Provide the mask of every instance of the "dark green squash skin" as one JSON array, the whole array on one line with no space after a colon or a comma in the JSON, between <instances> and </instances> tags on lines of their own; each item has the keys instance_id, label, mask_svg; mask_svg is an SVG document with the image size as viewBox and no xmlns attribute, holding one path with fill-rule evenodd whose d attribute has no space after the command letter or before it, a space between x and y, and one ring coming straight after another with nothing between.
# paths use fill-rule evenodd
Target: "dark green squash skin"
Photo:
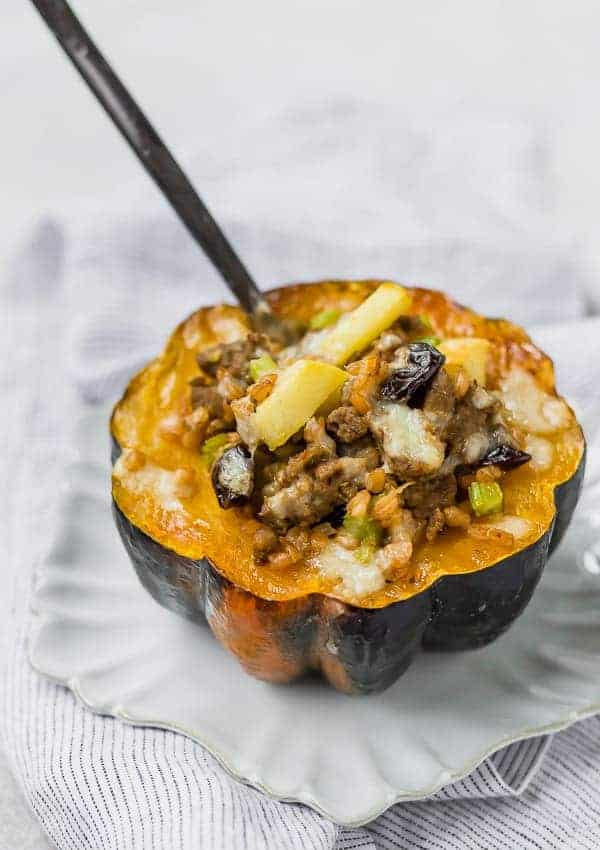
<instances>
[{"instance_id":1,"label":"dark green squash skin","mask_svg":"<svg viewBox=\"0 0 600 850\"><path fill-rule=\"evenodd\" d=\"M406 670L418 649L452 651L474 649L488 644L504 632L526 607L540 578L549 555L559 543L569 523L581 490L585 464L585 452L573 477L555 490L556 516L551 528L534 544L479 572L444 576L428 588L410 598L379 609L360 608L317 594L286 602L263 600L231 584L208 559L192 560L162 546L132 524L113 500L113 512L117 528L141 583L159 604L197 622L207 621L215 634L238 658L250 674L269 681L286 682L318 668L334 687L344 692L367 694L385 690ZM234 635L244 631L248 609L256 626L250 641L238 642ZM113 462L120 453L119 446L113 441Z\"/></svg>"},{"instance_id":2,"label":"dark green squash skin","mask_svg":"<svg viewBox=\"0 0 600 850\"><path fill-rule=\"evenodd\" d=\"M554 521L548 531L533 544L492 566L478 572L446 576L430 588L434 598L434 615L424 634L423 645L425 649L452 651L478 648L491 642L501 635L523 611L530 600L548 559L560 542L570 521L581 491L585 468L585 451L573 477L555 489L556 511Z\"/></svg>"}]
</instances>

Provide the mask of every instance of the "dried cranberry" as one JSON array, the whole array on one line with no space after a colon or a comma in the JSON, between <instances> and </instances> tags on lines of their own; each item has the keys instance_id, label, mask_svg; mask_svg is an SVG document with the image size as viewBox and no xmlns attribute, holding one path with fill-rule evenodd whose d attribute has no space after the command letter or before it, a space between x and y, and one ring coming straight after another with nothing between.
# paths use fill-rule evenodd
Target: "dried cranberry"
<instances>
[{"instance_id":1,"label":"dried cranberry","mask_svg":"<svg viewBox=\"0 0 600 850\"><path fill-rule=\"evenodd\" d=\"M236 445L226 450L213 466L212 475L212 484L220 506L226 508L245 504L252 494L254 486L254 464L251 454L244 445Z\"/></svg>"},{"instance_id":2,"label":"dried cranberry","mask_svg":"<svg viewBox=\"0 0 600 850\"><path fill-rule=\"evenodd\" d=\"M515 468L531 460L531 455L525 452L506 444L501 444L488 452L479 463L480 466L495 465L507 470Z\"/></svg>"},{"instance_id":3,"label":"dried cranberry","mask_svg":"<svg viewBox=\"0 0 600 850\"><path fill-rule=\"evenodd\" d=\"M391 401L416 402L420 401L435 376L445 361L445 356L430 344L422 342L417 342L408 344L408 365L393 372L382 384L380 390L380 397Z\"/></svg>"}]
</instances>

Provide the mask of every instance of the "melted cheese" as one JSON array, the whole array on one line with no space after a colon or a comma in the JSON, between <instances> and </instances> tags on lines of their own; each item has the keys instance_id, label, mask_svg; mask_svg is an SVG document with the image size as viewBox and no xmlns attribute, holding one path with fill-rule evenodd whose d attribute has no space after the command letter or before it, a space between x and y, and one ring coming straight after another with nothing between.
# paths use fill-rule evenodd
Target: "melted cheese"
<instances>
[{"instance_id":1,"label":"melted cheese","mask_svg":"<svg viewBox=\"0 0 600 850\"><path fill-rule=\"evenodd\" d=\"M326 580L335 580L335 590L346 597L360 599L381 589L385 584L385 578L383 570L374 557L369 563L363 563L356 558L353 552L335 543L330 543L322 549L312 562Z\"/></svg>"},{"instance_id":2,"label":"melted cheese","mask_svg":"<svg viewBox=\"0 0 600 850\"><path fill-rule=\"evenodd\" d=\"M130 491L141 497L151 497L154 502L167 511L183 511L183 505L174 493L175 487L175 478L173 472L151 464L147 463L141 468L134 471L127 469L125 462L125 454L124 452L115 464L113 472L115 477L128 487Z\"/></svg>"},{"instance_id":3,"label":"melted cheese","mask_svg":"<svg viewBox=\"0 0 600 850\"><path fill-rule=\"evenodd\" d=\"M554 449L552 443L547 439L534 435L529 434L526 438L525 443L525 451L531 455L530 465L537 471L544 471L549 469L552 465L554 457Z\"/></svg>"},{"instance_id":4,"label":"melted cheese","mask_svg":"<svg viewBox=\"0 0 600 850\"><path fill-rule=\"evenodd\" d=\"M513 368L500 383L502 401L507 409L511 418L519 427L531 432L541 434L551 433L568 427L571 421L571 417L567 405L560 399L545 392L539 385L531 373L521 368Z\"/></svg>"},{"instance_id":5,"label":"melted cheese","mask_svg":"<svg viewBox=\"0 0 600 850\"><path fill-rule=\"evenodd\" d=\"M438 437L431 432L427 418L421 410L409 408L406 404L393 403L380 403L371 418L371 422L375 429L381 433L383 447L386 454L391 458L406 458L419 474L427 474L435 472L443 464L445 447Z\"/></svg>"},{"instance_id":6,"label":"melted cheese","mask_svg":"<svg viewBox=\"0 0 600 850\"><path fill-rule=\"evenodd\" d=\"M488 526L499 529L508 533L518 540L526 538L531 531L532 526L530 522L520 517L511 515L504 515L494 520L484 523Z\"/></svg>"}]
</instances>

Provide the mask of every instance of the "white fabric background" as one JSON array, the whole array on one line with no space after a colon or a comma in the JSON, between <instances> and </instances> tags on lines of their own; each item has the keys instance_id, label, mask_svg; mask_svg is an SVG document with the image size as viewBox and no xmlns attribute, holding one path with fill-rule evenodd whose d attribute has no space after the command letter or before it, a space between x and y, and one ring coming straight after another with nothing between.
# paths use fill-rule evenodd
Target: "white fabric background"
<instances>
[{"instance_id":1,"label":"white fabric background","mask_svg":"<svg viewBox=\"0 0 600 850\"><path fill-rule=\"evenodd\" d=\"M174 263L158 263L155 248L169 231L168 218L132 222L115 215L81 228L47 221L39 225L5 279L0 294L3 315L8 317L3 342L13 361L3 371L11 414L2 460L3 480L15 483L2 493L1 514L7 518L7 562L14 567L8 634L8 668L5 679L0 729L11 763L37 816L60 850L156 850L165 846L186 850L199 846L231 850L316 847L330 850L481 846L479 834L488 850L502 850L507 837L524 845L557 850L567 838L574 848L592 848L600 835L589 796L600 773L599 718L593 718L554 738L545 756L545 739L526 742L496 754L469 777L441 791L433 802L399 805L361 830L341 830L304 807L278 804L228 778L203 749L178 735L150 729L133 729L83 710L70 693L33 673L27 661L31 576L55 538L59 489L69 462L86 457L87 435L73 436L73 425L86 405L115 398L132 369L157 349L175 291L178 303L197 299L197 280L185 274L193 245L183 240ZM536 338L557 357L559 384L568 382L571 400L576 404L590 440L590 483L598 487L598 399L593 391L600 380L599 363L588 355L597 348L600 318L588 318L537 327ZM538 288L533 266L523 278ZM82 280L96 293L91 300ZM28 376L26 381L13 380L13 374Z\"/></svg>"},{"instance_id":2,"label":"white fabric background","mask_svg":"<svg viewBox=\"0 0 600 850\"><path fill-rule=\"evenodd\" d=\"M596 48L597 10L594 3L499 4L375 3L368 13L363 3L322 2L241 4L129 2L78 3L77 7L185 162L213 210L224 221L253 272L263 284L330 274L383 274L446 287L477 308L509 313L527 323L577 317L600 304L595 236L600 172L596 166L600 124L594 109L600 61ZM53 295L45 287L55 269L10 271L8 258L15 243L42 212L66 219L80 277L69 277L70 295L79 284L82 297L69 302L67 352L76 384L94 388L77 355L89 342L94 320L135 315L149 329L162 332L199 301L187 285L158 305L150 298L153 264L174 265L180 278L217 292L218 283L168 214L26 4L11 3L4 13L0 84L3 100L3 155L0 165L2 286L18 293L36 271L37 304ZM21 814L6 770L0 772L0 839L6 847L44 846L34 823ZM1 371L10 428L35 415L35 399L19 408L13 392L16 376L33 352L4 351ZM144 259L114 255L112 210L126 216L131 237L151 233ZM57 248L46 255L61 263L64 231L51 220L36 233ZM138 276L129 279L131 302L117 308L124 267ZM97 378L113 376L113 352L108 351ZM43 323L31 344L43 359ZM0 604L5 617L14 601L7 593ZM84 238L92 226L95 246Z\"/></svg>"}]
</instances>

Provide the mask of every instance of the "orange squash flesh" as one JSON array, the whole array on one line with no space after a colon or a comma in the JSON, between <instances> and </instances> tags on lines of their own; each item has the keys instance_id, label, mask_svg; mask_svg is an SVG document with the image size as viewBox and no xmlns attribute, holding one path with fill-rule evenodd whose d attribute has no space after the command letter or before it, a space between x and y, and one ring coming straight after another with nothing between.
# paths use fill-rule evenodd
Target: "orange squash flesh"
<instances>
[{"instance_id":1,"label":"orange squash flesh","mask_svg":"<svg viewBox=\"0 0 600 850\"><path fill-rule=\"evenodd\" d=\"M223 306L196 311L174 331L163 353L134 378L112 414L112 435L121 447L143 451L149 465L168 470L187 468L195 470L199 491L191 498L181 500L178 507L170 510L155 500L150 490L141 493L127 486L127 477L119 475L119 464L113 477L113 495L118 508L137 527L165 547L196 561L207 556L219 572L236 586L266 600L291 600L318 592L364 608L380 608L411 597L433 584L440 576L476 572L505 559L538 540L550 528L555 515L554 488L573 477L585 451L582 432L574 416L569 427L545 436L554 446L554 464L543 473L527 464L506 474L502 482L506 512L527 519L532 526L528 536L509 545L493 540L474 539L458 529L448 529L432 543L423 542L416 548L409 569L370 596L359 600L341 596L313 567L301 562L291 568L281 569L254 562L252 538L259 525L247 508L220 509L210 483L210 474L198 450L185 448L160 436L159 423L172 412L190 412L188 382L199 373L195 356L199 348L232 339L248 323L241 309ZM555 394L552 361L537 348L522 329L504 320L490 320L458 305L440 292L414 288L410 314L427 316L439 337L474 336L490 339L492 354L491 387L513 364L532 372L544 391ZM380 281L332 282L294 285L273 291L266 297L278 315L308 321L313 314L328 309L351 310L367 297Z\"/></svg>"}]
</instances>

